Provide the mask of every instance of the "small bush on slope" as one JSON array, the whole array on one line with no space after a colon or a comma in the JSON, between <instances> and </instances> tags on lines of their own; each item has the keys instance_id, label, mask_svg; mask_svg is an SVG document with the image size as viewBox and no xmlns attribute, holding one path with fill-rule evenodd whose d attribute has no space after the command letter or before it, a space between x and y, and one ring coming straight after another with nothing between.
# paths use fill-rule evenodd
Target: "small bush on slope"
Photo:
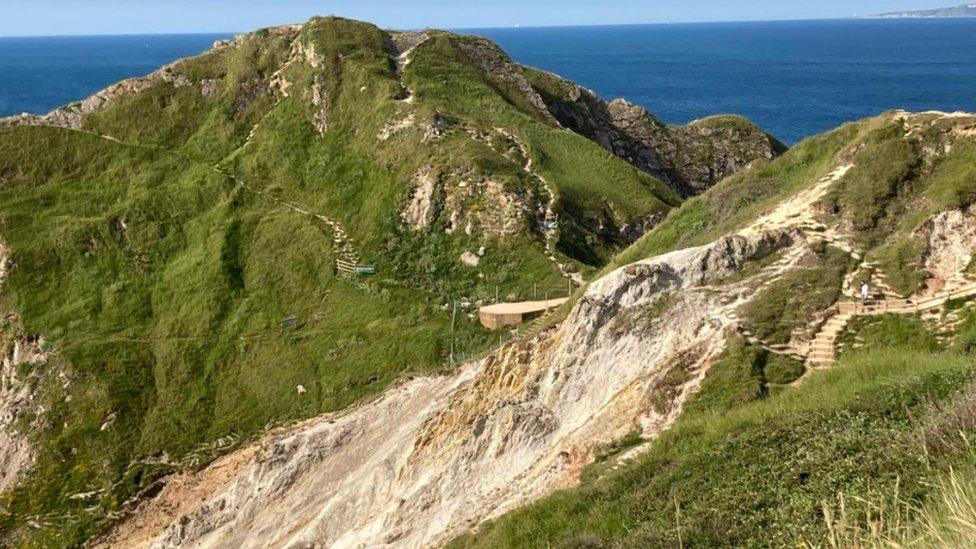
<instances>
[{"instance_id":1,"label":"small bush on slope","mask_svg":"<svg viewBox=\"0 0 976 549\"><path fill-rule=\"evenodd\" d=\"M763 370L765 379L767 384L780 385L790 384L800 378L805 372L805 367L803 363L790 357L778 354L768 353L767 359Z\"/></svg>"},{"instance_id":2,"label":"small bush on slope","mask_svg":"<svg viewBox=\"0 0 976 549\"><path fill-rule=\"evenodd\" d=\"M976 354L976 309L968 308L962 314L962 322L956 331L956 336L952 347L958 352L970 355Z\"/></svg>"}]
</instances>

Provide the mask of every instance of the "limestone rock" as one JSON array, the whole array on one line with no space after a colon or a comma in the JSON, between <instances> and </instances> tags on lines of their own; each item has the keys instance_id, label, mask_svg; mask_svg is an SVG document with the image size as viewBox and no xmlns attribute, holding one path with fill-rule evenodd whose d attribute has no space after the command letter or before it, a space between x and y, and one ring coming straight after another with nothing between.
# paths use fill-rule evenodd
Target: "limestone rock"
<instances>
[{"instance_id":1,"label":"limestone rock","mask_svg":"<svg viewBox=\"0 0 976 549\"><path fill-rule=\"evenodd\" d=\"M461 263L469 267L475 268L479 266L480 262L480 258L477 254L467 251L461 254L460 259Z\"/></svg>"},{"instance_id":2,"label":"limestone rock","mask_svg":"<svg viewBox=\"0 0 976 549\"><path fill-rule=\"evenodd\" d=\"M414 230L423 230L430 226L437 214L439 199L442 189L439 175L432 166L427 166L414 176L414 187L406 207L401 213L401 217L406 224Z\"/></svg>"}]
</instances>

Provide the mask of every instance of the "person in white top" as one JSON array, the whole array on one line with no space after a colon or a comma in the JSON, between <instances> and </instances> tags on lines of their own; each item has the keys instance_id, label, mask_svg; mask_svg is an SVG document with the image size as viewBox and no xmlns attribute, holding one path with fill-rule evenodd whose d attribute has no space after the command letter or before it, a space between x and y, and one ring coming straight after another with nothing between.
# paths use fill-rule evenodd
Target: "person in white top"
<instances>
[{"instance_id":1,"label":"person in white top","mask_svg":"<svg viewBox=\"0 0 976 549\"><path fill-rule=\"evenodd\" d=\"M861 299L866 302L870 296L870 287L866 281L862 281L861 288Z\"/></svg>"}]
</instances>

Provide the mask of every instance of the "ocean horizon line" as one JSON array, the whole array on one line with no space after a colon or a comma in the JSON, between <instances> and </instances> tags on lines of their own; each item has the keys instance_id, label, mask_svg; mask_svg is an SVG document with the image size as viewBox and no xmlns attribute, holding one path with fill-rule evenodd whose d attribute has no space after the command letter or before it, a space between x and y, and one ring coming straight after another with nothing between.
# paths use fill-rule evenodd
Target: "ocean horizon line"
<instances>
[{"instance_id":1,"label":"ocean horizon line","mask_svg":"<svg viewBox=\"0 0 976 549\"><path fill-rule=\"evenodd\" d=\"M610 28L628 27L683 26L759 24L797 23L854 22L907 23L922 21L930 23L935 22L949 22L974 19L974 17L916 18L901 18L870 16L853 16L849 17L823 18L719 20L638 22L634 23L604 23L569 25L554 24L550 25L524 25L516 24L503 26L451 27L432 26L412 28L397 28L378 25L381 29L390 31L413 32L428 30L444 30L452 32L514 30ZM0 39L32 39L140 37L217 36L232 36L254 32L262 29L303 24L296 22L256 27L250 30L238 30L186 32L165 32L86 34L18 35L0 35Z\"/></svg>"}]
</instances>

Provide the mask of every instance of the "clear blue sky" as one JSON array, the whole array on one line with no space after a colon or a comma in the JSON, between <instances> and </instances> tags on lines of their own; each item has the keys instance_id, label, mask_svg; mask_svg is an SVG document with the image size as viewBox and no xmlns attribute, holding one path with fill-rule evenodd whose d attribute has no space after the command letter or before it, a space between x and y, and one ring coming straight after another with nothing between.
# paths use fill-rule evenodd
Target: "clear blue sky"
<instances>
[{"instance_id":1,"label":"clear blue sky","mask_svg":"<svg viewBox=\"0 0 976 549\"><path fill-rule=\"evenodd\" d=\"M961 0L815 0L802 2L786 0L615 0L611 2L588 0L428 0L424 1L392 0L339 0L331 1L283 0L0 0L0 36L216 32L236 32L285 23L302 22L314 15L337 15L374 22L386 28L410 29L427 27L456 28L603 24L825 18L836 18L887 11L941 7L961 3Z\"/></svg>"}]
</instances>

